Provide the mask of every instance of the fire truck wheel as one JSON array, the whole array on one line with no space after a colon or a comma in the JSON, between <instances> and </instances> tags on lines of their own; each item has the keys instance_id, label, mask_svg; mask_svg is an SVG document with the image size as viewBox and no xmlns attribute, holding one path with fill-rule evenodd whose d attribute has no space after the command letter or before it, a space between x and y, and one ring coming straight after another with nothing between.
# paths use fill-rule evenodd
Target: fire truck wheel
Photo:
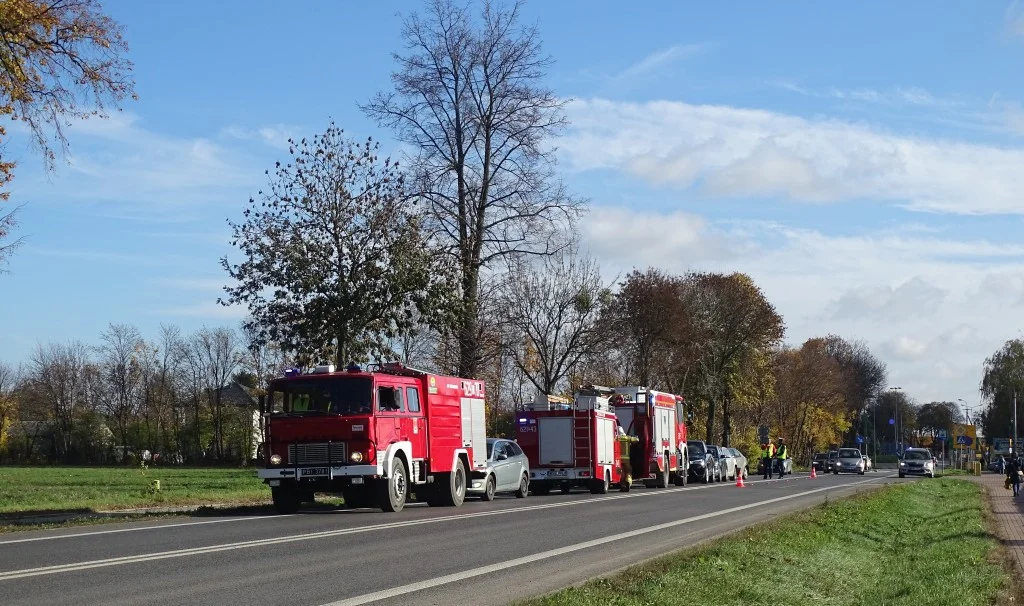
<instances>
[{"instance_id":1,"label":"fire truck wheel","mask_svg":"<svg viewBox=\"0 0 1024 606\"><path fill-rule=\"evenodd\" d=\"M529 479L527 475L523 473L518 489L515 493L515 498L525 498L529 493Z\"/></svg>"},{"instance_id":2,"label":"fire truck wheel","mask_svg":"<svg viewBox=\"0 0 1024 606\"><path fill-rule=\"evenodd\" d=\"M408 490L408 479L404 462L396 456L393 463L392 472L386 480L380 481L377 486L378 492L378 504L384 512L398 512L402 510L406 502Z\"/></svg>"},{"instance_id":3,"label":"fire truck wheel","mask_svg":"<svg viewBox=\"0 0 1024 606\"><path fill-rule=\"evenodd\" d=\"M486 484L484 493L480 496L482 501L492 501L494 498L496 487L494 476L489 475L486 480Z\"/></svg>"},{"instance_id":4,"label":"fire truck wheel","mask_svg":"<svg viewBox=\"0 0 1024 606\"><path fill-rule=\"evenodd\" d=\"M273 505L279 514L293 514L297 512L300 505L300 501L298 492L294 487L288 486L271 487Z\"/></svg>"},{"instance_id":5,"label":"fire truck wheel","mask_svg":"<svg viewBox=\"0 0 1024 606\"><path fill-rule=\"evenodd\" d=\"M444 505L457 507L462 505L464 501L466 493L466 473L464 465L461 459L458 459L455 469L450 473L446 474L442 474L442 481L439 488L440 492L441 501Z\"/></svg>"},{"instance_id":6,"label":"fire truck wheel","mask_svg":"<svg viewBox=\"0 0 1024 606\"><path fill-rule=\"evenodd\" d=\"M666 488L669 483L669 471L666 464L666 468L658 475L656 482L656 487L661 488ZM668 458L667 456L666 461L667 463Z\"/></svg>"},{"instance_id":7,"label":"fire truck wheel","mask_svg":"<svg viewBox=\"0 0 1024 606\"><path fill-rule=\"evenodd\" d=\"M593 494L605 494L608 492L610 484L610 477L606 474L603 480L593 480L590 487L590 492Z\"/></svg>"}]
</instances>

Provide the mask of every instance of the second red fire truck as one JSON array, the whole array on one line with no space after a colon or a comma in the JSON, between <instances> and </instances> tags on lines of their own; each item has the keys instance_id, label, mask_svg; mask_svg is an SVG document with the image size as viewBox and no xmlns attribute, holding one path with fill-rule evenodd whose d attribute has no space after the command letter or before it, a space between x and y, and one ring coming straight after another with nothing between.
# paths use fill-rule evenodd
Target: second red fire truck
<instances>
[{"instance_id":1,"label":"second red fire truck","mask_svg":"<svg viewBox=\"0 0 1024 606\"><path fill-rule=\"evenodd\" d=\"M589 386L580 389L572 399L558 398L542 394L517 415L516 439L531 463L531 493L544 495L556 487L565 494L578 485L598 494L606 493L612 484L629 490L620 462L623 456L629 461L633 481L641 481L647 486L666 487L670 482L683 487L687 477L686 429L683 398L637 386L612 388ZM635 438L629 446L616 438L620 432Z\"/></svg>"}]
</instances>

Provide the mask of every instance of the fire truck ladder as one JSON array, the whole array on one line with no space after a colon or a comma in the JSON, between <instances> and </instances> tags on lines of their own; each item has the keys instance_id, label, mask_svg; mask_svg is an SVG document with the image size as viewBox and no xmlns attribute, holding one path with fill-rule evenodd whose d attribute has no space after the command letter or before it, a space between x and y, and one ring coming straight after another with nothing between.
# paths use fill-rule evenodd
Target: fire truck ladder
<instances>
[{"instance_id":1,"label":"fire truck ladder","mask_svg":"<svg viewBox=\"0 0 1024 606\"><path fill-rule=\"evenodd\" d=\"M573 411L573 432L574 454L574 465L578 467L583 466L585 461L586 466L592 466L591 453L592 435L591 416L588 410L580 411L574 402Z\"/></svg>"}]
</instances>

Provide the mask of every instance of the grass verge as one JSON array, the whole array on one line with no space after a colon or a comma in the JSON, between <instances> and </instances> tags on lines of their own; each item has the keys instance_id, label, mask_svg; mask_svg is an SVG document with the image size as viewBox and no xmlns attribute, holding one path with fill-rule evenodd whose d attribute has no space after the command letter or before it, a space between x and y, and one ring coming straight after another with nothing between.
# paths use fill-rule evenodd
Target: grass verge
<instances>
[{"instance_id":1,"label":"grass verge","mask_svg":"<svg viewBox=\"0 0 1024 606\"><path fill-rule=\"evenodd\" d=\"M538 599L519 603L523 606L574 606L598 604L611 606L670 605L867 605L939 605L962 606L994 604L1011 588L1011 576L1001 564L998 540L986 531L984 491L978 484L956 479L931 479L894 486L851 499L829 502L817 508L710 543L703 547L678 553L627 570L611 578L597 580Z\"/></svg>"},{"instance_id":2,"label":"grass verge","mask_svg":"<svg viewBox=\"0 0 1024 606\"><path fill-rule=\"evenodd\" d=\"M244 504L269 502L269 490L255 475L254 470L213 468L149 468L81 467L0 467L0 514L70 511L97 511L152 507L168 507L226 503ZM152 490L152 480L160 480L160 491Z\"/></svg>"}]
</instances>

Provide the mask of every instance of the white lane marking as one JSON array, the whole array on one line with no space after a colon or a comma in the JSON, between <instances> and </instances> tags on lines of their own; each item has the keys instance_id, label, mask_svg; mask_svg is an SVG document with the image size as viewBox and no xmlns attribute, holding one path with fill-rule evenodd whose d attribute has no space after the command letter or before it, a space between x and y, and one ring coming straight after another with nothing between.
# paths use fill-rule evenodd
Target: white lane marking
<instances>
[{"instance_id":1,"label":"white lane marking","mask_svg":"<svg viewBox=\"0 0 1024 606\"><path fill-rule=\"evenodd\" d=\"M278 518L289 517L293 514L285 515L268 515L190 522L166 524L153 526L137 527L114 529L58 535L7 540L0 541L0 545L41 541L82 537L119 533L153 530L190 526L272 518Z\"/></svg>"},{"instance_id":2,"label":"white lane marking","mask_svg":"<svg viewBox=\"0 0 1024 606\"><path fill-rule=\"evenodd\" d=\"M34 568L0 572L0 581L112 566L226 551L354 534L467 519L571 506L629 498L636 498L715 488L726 488L730 484L719 484L687 488L682 487L639 493L629 493L605 497L561 502L424 519L395 522L282 537L271 538L137 555ZM824 490L863 483L858 482L851 484L843 484L817 490Z\"/></svg>"},{"instance_id":3,"label":"white lane marking","mask_svg":"<svg viewBox=\"0 0 1024 606\"><path fill-rule=\"evenodd\" d=\"M500 571L513 567L528 564L609 543L728 514L825 491L854 486L879 480L885 478L873 478L856 482L820 488L709 513L613 535L498 563L385 590L328 603L322 606L358 606L381 600L397 597L411 593Z\"/></svg>"}]
</instances>

